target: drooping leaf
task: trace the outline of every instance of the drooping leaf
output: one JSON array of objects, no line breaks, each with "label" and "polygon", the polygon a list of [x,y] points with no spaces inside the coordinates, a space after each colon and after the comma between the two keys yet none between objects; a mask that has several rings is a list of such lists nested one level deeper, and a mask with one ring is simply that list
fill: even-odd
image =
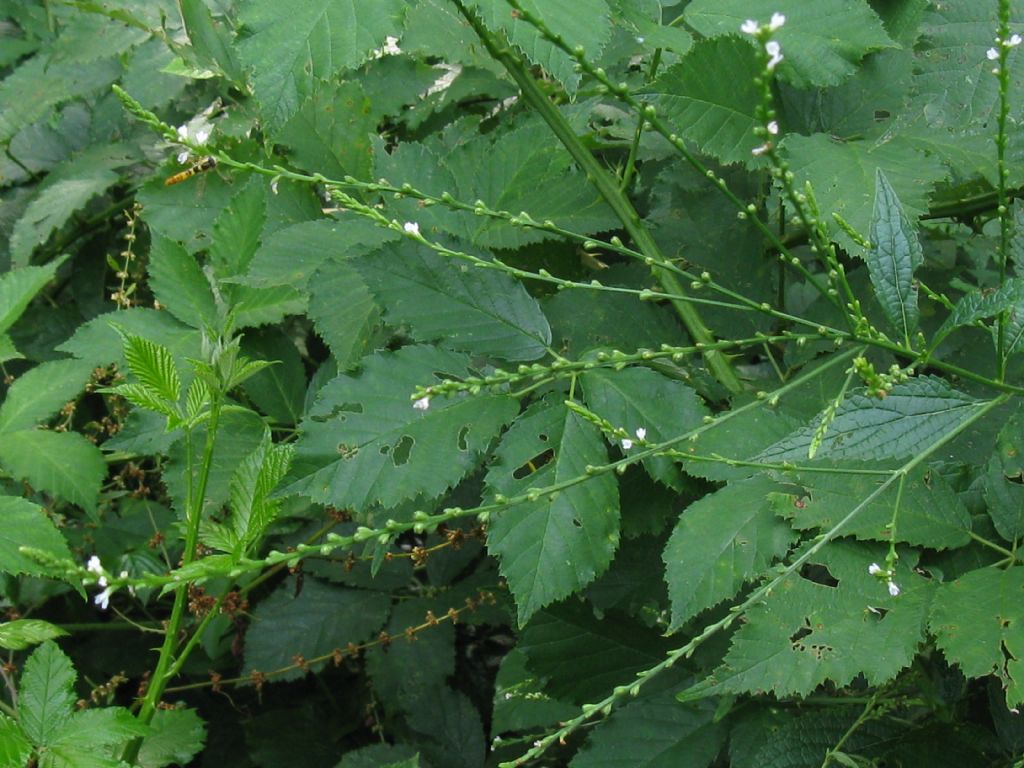
[{"label": "drooping leaf", "polygon": [[73,686],[77,676],[70,660],[53,641],[46,641],[33,651],[26,662],[19,685],[19,700],[18,713],[21,726],[26,736],[37,746],[47,746],[61,732],[71,719],[71,710],[75,700]]},{"label": "drooping leaf", "polygon": [[0,713],[0,765],[22,766],[28,763],[32,749],[32,745],[16,721],[10,718],[5,714]]},{"label": "drooping leaf", "polygon": [[619,540],[619,502],[617,484],[609,473],[589,477],[586,467],[607,464],[607,451],[597,428],[559,402],[541,402],[517,420],[502,439],[486,477],[488,492],[508,497],[576,480],[581,481],[508,508],[493,517],[488,532],[488,549],[499,558],[501,570],[517,603],[519,625],[523,625],[539,609],[579,591],[608,568]]},{"label": "drooping leaf", "polygon": [[[585,398],[589,408],[615,426],[625,429],[632,436],[640,428],[649,443],[659,443],[679,436],[700,425],[707,412],[706,406],[694,390],[681,382],[670,379],[647,368],[634,367],[619,371],[596,368],[581,376]],[[681,470],[666,457],[652,457],[644,460],[644,465],[651,477],[670,487],[680,488],[683,482]]]},{"label": "drooping leaf", "polygon": [[302,0],[284,6],[271,0],[257,0],[242,7],[240,18],[251,34],[240,43],[238,52],[243,63],[252,69],[255,94],[261,107],[263,122],[273,134],[298,111],[303,100],[312,93],[317,80],[330,80],[337,72],[354,67],[369,57],[373,49],[382,47],[388,35],[398,35],[405,5],[397,0],[383,0],[371,4],[337,3],[330,0]]},{"label": "drooping leaf", "polygon": [[158,709],[150,726],[151,730],[143,739],[138,758],[141,768],[162,768],[169,765],[177,764],[186,765],[203,747],[206,740],[206,728],[204,722],[195,709]]},{"label": "drooping leaf", "polygon": [[361,643],[379,630],[387,618],[390,602],[386,594],[327,585],[316,578],[306,578],[298,595],[293,580],[284,582],[254,609],[246,640],[244,669],[248,671],[257,670],[266,674],[287,667],[295,667],[275,676],[273,680],[295,680],[307,674],[303,669],[294,666],[297,654],[310,662],[310,668],[316,670],[326,665],[324,660],[313,662],[317,657],[330,655],[335,649],[345,649],[349,643]]},{"label": "drooping leaf", "polygon": [[250,358],[274,361],[278,364],[267,367],[245,382],[244,390],[260,410],[281,424],[296,424],[301,416],[307,381],[301,357],[292,339],[278,328],[248,333],[243,337],[242,350]]},{"label": "drooping leaf", "polygon": [[52,280],[61,261],[56,261],[44,266],[30,266],[12,270],[0,276],[0,332],[7,331],[18,319],[38,292]]},{"label": "drooping leaf", "polygon": [[499,734],[515,731],[528,731],[540,726],[549,726],[574,716],[578,711],[575,705],[570,702],[557,699],[545,690],[545,678],[526,669],[526,655],[517,646],[503,657],[496,677],[492,721],[492,733]]},{"label": "drooping leaf", "polygon": [[322,389],[317,403],[301,427],[292,476],[299,478],[285,492],[302,494],[318,502],[362,509],[374,503],[389,506],[418,495],[436,496],[459,481],[475,464],[494,436],[519,410],[515,399],[500,394],[447,399],[435,398],[426,410],[414,409],[410,396],[417,385],[426,386],[437,382],[439,375],[462,377],[470,373],[467,357],[422,345],[367,357],[359,374],[339,376]]},{"label": "drooping leaf", "polygon": [[973,570],[957,580],[939,585],[929,623],[929,627],[947,660],[956,665],[969,677],[996,676],[1005,691],[1007,706],[1013,708],[1024,702],[1024,671],[1021,660],[1024,649],[1024,569],[1013,567],[1006,569],[992,568]]},{"label": "drooping leaf", "polygon": [[870,564],[884,561],[884,549],[846,542],[833,542],[813,562],[825,569],[820,582],[793,573],[758,605],[746,611],[746,622],[737,630],[722,664],[701,682],[679,695],[683,701],[718,694],[770,691],[777,696],[806,695],[828,679],[842,687],[862,673],[869,685],[881,685],[911,663],[923,635],[935,584],[912,571],[904,555],[893,578],[902,593],[891,597],[885,583],[867,572]]},{"label": "drooping leaf", "polygon": [[914,280],[914,272],[923,263],[923,253],[917,235],[900,202],[880,167],[876,172],[875,201],[870,232],[872,247],[867,254],[867,265],[876,296],[886,316],[907,345],[918,324],[917,286]]},{"label": "drooping leaf", "polygon": [[98,496],[107,468],[102,454],[96,446],[79,433],[29,429],[5,433],[0,442],[0,462],[7,471],[19,478],[24,478],[36,489],[54,495],[91,513],[96,511]]},{"label": "drooping leaf", "polygon": [[367,746],[346,753],[335,768],[420,768],[419,756],[411,745],[405,745],[380,743]]},{"label": "drooping leaf", "polygon": [[219,329],[218,312],[209,282],[195,258],[179,244],[154,232],[150,251],[149,268],[150,285],[157,299],[175,318],[187,325],[201,329],[208,327]]},{"label": "drooping leaf", "polygon": [[10,387],[0,408],[0,433],[28,428],[51,417],[66,403],[78,395],[89,380],[94,367],[87,361],[68,359],[45,362],[18,377]]},{"label": "drooping leaf", "polygon": [[967,293],[958,301],[953,310],[933,336],[932,346],[935,346],[955,329],[973,324],[977,321],[994,317],[1005,311],[1011,311],[1024,305],[1024,278],[1009,278],[1004,285],[992,291],[976,290]]},{"label": "drooping leaf", "polygon": [[535,299],[528,294],[522,284],[504,273],[453,262],[425,248],[408,246],[383,249],[353,262],[393,324],[407,323],[418,341],[437,341],[446,347],[513,361],[533,360],[543,356],[551,340],[550,329]]},{"label": "drooping leaf", "polygon": [[792,529],[776,517],[769,498],[782,486],[761,475],[728,485],[696,501],[684,510],[663,553],[666,580],[672,605],[672,627],[676,628],[697,614],[737,594],[744,584],[765,571],[776,560],[786,554],[795,539]]},{"label": "drooping leaf", "polygon": [[659,111],[664,113],[678,133],[694,142],[702,151],[719,159],[724,163],[743,162],[752,159],[751,150],[763,143],[753,132],[757,122],[753,114],[760,101],[760,91],[754,83],[759,74],[760,66],[751,44],[732,36],[699,41],[678,63],[667,70],[647,89]]},{"label": "drooping leaf", "polygon": [[[963,503],[940,473],[919,467],[908,475],[901,494],[896,483],[860,511],[854,519],[840,530],[840,534],[867,540],[886,541],[892,539],[891,522],[896,521],[895,538],[897,542],[938,549],[957,548],[970,542],[971,518]],[[812,473],[797,474],[792,480],[802,487],[803,493],[784,492],[772,502],[777,513],[790,520],[796,528],[830,530],[851,511],[865,500],[885,478],[874,475]]]},{"label": "drooping leaf", "polygon": [[423,737],[419,743],[424,756],[433,765],[449,766],[453,768],[484,768],[487,748],[481,718],[475,706],[465,694],[444,685],[438,688],[431,694],[414,703],[407,718],[408,725]]},{"label": "drooping leaf", "polygon": [[0,496],[0,571],[14,575],[44,575],[48,570],[35,560],[21,553],[18,548],[25,546],[46,552],[59,559],[72,559],[66,542],[42,508],[24,499],[10,496]]},{"label": "drooping leaf", "polygon": [[182,19],[196,57],[200,63],[214,67],[236,84],[244,84],[245,77],[231,44],[230,35],[225,25],[217,22],[213,17],[205,3],[200,0],[183,0],[180,4]]},{"label": "drooping leaf", "polygon": [[66,636],[68,632],[61,628],[46,621],[34,619],[19,619],[0,624],[0,647],[9,650],[23,650],[33,645],[62,636]]},{"label": "drooping leaf", "polygon": [[[818,459],[845,460],[884,460],[910,457],[965,421],[985,403],[954,389],[942,379],[922,375],[895,386],[883,400],[858,393],[848,396],[839,407],[816,455]],[[814,422],[763,450],[757,458],[766,462],[805,461],[818,426]]]},{"label": "drooping leaf", "polygon": [[700,33],[707,36],[738,34],[745,20],[753,19],[763,25],[768,23],[774,13],[782,13],[786,18],[785,24],[772,35],[781,44],[784,60],[779,69],[779,75],[798,87],[836,85],[854,72],[856,64],[867,52],[893,46],[879,18],[869,5],[861,0],[822,0],[809,5],[799,0],[696,0],[687,6],[685,16],[688,23]]}]

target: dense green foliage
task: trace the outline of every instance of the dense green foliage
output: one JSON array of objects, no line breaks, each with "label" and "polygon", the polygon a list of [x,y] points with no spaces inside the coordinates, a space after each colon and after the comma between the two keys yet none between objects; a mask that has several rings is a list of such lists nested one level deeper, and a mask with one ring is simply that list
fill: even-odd
[{"label": "dense green foliage", "polygon": [[1024,766],[1024,571],[1018,551],[1024,532],[1024,260],[1024,133],[1024,3],[1005,0],[292,0],[0,0],[0,608],[0,768],[215,766],[219,768],[477,768],[528,764],[596,768]]}]

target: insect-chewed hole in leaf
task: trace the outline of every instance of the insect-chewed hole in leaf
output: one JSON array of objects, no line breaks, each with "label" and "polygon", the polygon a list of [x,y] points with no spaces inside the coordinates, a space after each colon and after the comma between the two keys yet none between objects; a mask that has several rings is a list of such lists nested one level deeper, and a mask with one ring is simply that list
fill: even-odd
[{"label": "insect-chewed hole in leaf", "polygon": [[583,525],[582,521],[577,518],[574,517],[572,521],[574,526],[578,528],[582,528],[584,526]]},{"label": "insect-chewed hole in leaf", "polygon": [[432,373],[433,377],[439,381],[451,380],[461,382],[463,377],[455,374],[442,371],[433,371]]},{"label": "insect-chewed hole in leaf", "polygon": [[389,454],[391,449],[389,445],[385,444],[380,446],[379,450],[380,454],[385,456]]},{"label": "insect-chewed hole in leaf", "polygon": [[459,430],[457,438],[457,443],[459,451],[464,451],[468,450],[468,444],[467,437],[469,433],[469,426],[464,426]]},{"label": "insect-chewed hole in leaf", "polygon": [[824,565],[808,563],[802,568],[800,574],[803,578],[814,583],[834,588],[838,586],[839,582],[829,571]]},{"label": "insect-chewed hole in leaf", "polygon": [[790,636],[790,642],[795,649],[802,650],[804,649],[804,645],[800,641],[811,634],[812,630],[809,623],[809,619],[805,618],[804,623],[799,629]]},{"label": "insect-chewed hole in leaf", "polygon": [[362,405],[358,403],[342,403],[332,409],[329,414],[323,415],[312,416],[311,420],[317,422],[324,422],[332,420],[336,418],[340,421],[345,421],[347,417],[343,414],[350,413],[362,413],[363,409]]},{"label": "insect-chewed hole in leaf", "polygon": [[554,457],[554,449],[546,449],[546,450],[530,459],[513,472],[513,477],[518,480],[528,477],[551,462]]},{"label": "insect-chewed hole in leaf", "polygon": [[359,446],[350,445],[343,443],[339,443],[337,447],[337,453],[344,459],[352,459],[359,453]]},{"label": "insect-chewed hole in leaf", "polygon": [[410,435],[403,435],[395,445],[392,454],[392,459],[395,466],[401,466],[408,462],[412,448],[415,441]]}]

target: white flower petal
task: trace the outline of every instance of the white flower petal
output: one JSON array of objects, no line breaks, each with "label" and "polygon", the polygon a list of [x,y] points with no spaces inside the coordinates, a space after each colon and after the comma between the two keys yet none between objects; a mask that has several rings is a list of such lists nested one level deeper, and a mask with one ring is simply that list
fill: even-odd
[{"label": "white flower petal", "polygon": [[779,132],[779,127],[777,121],[772,120],[768,123],[766,127],[769,134],[773,135],[777,135]]},{"label": "white flower petal", "polygon": [[1007,42],[1007,47],[1015,47],[1021,44],[1022,40],[1021,35],[1014,33]]},{"label": "white flower petal", "polygon": [[750,35],[756,35],[760,29],[758,22],[752,19],[747,19],[740,27],[741,31]]},{"label": "white flower petal", "polygon": [[420,229],[418,223],[414,222],[405,222],[403,226],[403,231],[410,234],[416,235],[420,235]]},{"label": "white flower petal", "polygon": [[94,604],[101,608],[103,610],[107,610],[109,606],[109,601],[112,594],[112,589],[108,587],[94,597]]},{"label": "white flower petal", "polygon": [[627,438],[621,440],[621,446],[623,450],[630,450],[633,446],[633,441]]},{"label": "white flower petal", "polygon": [[887,585],[889,593],[893,598],[899,595],[901,591],[900,587],[893,581],[889,581]]},{"label": "white flower petal", "polygon": [[998,59],[999,55],[998,50],[994,48],[990,48],[986,51],[986,55],[989,60],[994,60]]},{"label": "white flower petal", "polygon": [[430,406],[430,397],[426,396],[416,400],[413,404],[414,409],[424,411],[428,410]]},{"label": "white flower petal", "polygon": [[635,435],[640,441],[645,440],[647,432],[645,428],[641,427],[635,430]]},{"label": "white flower petal", "polygon": [[179,138],[184,141],[188,139],[188,135],[189,133],[187,125],[182,125],[177,127],[176,131]]},{"label": "white flower petal", "polygon": [[871,563],[868,567],[868,573],[871,575],[876,576],[882,572],[882,568],[876,563]]},{"label": "white flower petal", "polygon": [[785,24],[786,18],[783,14],[776,12],[772,16],[768,26],[770,31],[774,31],[780,28]]}]

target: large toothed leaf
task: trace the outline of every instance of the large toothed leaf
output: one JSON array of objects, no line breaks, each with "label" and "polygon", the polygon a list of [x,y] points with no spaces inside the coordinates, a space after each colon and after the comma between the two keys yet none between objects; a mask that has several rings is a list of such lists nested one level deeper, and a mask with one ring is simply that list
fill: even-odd
[{"label": "large toothed leaf", "polygon": [[0,465],[16,477],[25,479],[35,488],[77,505],[90,512],[95,511],[102,482],[106,474],[106,464],[99,449],[79,433],[28,429],[6,433],[0,441]]},{"label": "large toothed leaf", "polygon": [[0,332],[6,331],[15,323],[38,292],[52,280],[60,263],[59,261],[41,267],[31,266],[9,271],[0,276]]},{"label": "large toothed leaf", "polygon": [[302,425],[291,476],[298,478],[286,490],[329,504],[360,509],[372,504],[392,505],[419,495],[436,496],[455,484],[475,465],[495,434],[517,414],[518,402],[509,396],[494,395],[434,399],[425,411],[414,408],[410,397],[416,386],[436,385],[439,376],[462,377],[471,374],[467,356],[423,346],[413,346],[391,353],[380,353],[366,359],[359,373],[339,376],[324,387],[313,410]]},{"label": "large toothed leaf", "polygon": [[73,687],[77,675],[69,659],[53,641],[47,641],[38,647],[27,660],[20,682],[18,716],[23,730],[33,743],[40,746],[48,745],[69,723],[75,698]]},{"label": "large toothed leaf", "polygon": [[754,50],[750,44],[734,36],[699,41],[679,63],[665,71],[648,90],[656,106],[665,114],[679,134],[691,140],[704,152],[716,157],[725,163],[742,162],[752,158],[751,151],[763,142],[753,132],[757,122],[753,114],[760,101],[759,89],[754,83],[760,68]]},{"label": "large toothed leaf", "polygon": [[340,71],[356,66],[369,57],[370,53],[383,45],[387,35],[398,35],[405,4],[396,0],[380,0],[370,3],[359,3],[352,0],[298,0],[284,4],[271,0],[256,0],[242,6],[241,20],[251,35],[238,45],[241,61],[253,70],[254,89],[261,108],[264,122],[274,132],[298,111],[303,100],[311,94],[317,81],[331,79]]},{"label": "large toothed leaf", "polygon": [[[858,394],[848,396],[839,407],[815,456],[821,459],[879,460],[910,457],[965,421],[985,403],[954,389],[943,380],[933,377],[923,376],[895,386],[884,399]],[[770,462],[807,460],[809,450],[818,428],[816,421],[762,451],[757,459]]]},{"label": "large toothed leaf", "polygon": [[10,496],[0,496],[0,572],[16,575],[41,575],[47,573],[43,565],[20,552],[19,548],[24,546],[50,553],[56,558],[70,559],[71,555],[66,542],[42,508],[24,499]]},{"label": "large toothed leaf", "polygon": [[679,696],[684,700],[719,694],[769,691],[779,696],[806,695],[828,679],[842,687],[862,673],[869,685],[881,685],[911,663],[923,635],[935,584],[911,570],[911,558],[903,557],[893,579],[902,593],[891,597],[885,583],[867,572],[870,564],[885,561],[885,547],[835,541],[813,561],[823,570],[808,572],[809,577],[793,574],[745,614],[746,622],[739,628],[721,665],[704,680]]},{"label": "large toothed leaf", "polygon": [[854,73],[857,62],[870,51],[893,46],[877,14],[864,0],[818,0],[810,4],[800,0],[696,0],[687,6],[684,18],[701,34],[708,36],[740,33],[740,26],[749,18],[766,25],[776,12],[786,16],[785,24],[772,35],[781,45],[784,59],[779,69],[780,75],[798,87],[835,85]]},{"label": "large toothed leaf", "polygon": [[874,211],[870,231],[871,248],[867,254],[867,265],[876,296],[886,316],[900,337],[909,345],[911,336],[916,330],[918,321],[917,288],[913,274],[923,261],[923,252],[916,233],[899,200],[881,168],[876,171]]},{"label": "large toothed leaf", "polygon": [[598,429],[559,402],[543,402],[519,419],[503,438],[486,478],[489,493],[511,496],[577,479],[583,481],[514,506],[494,516],[488,532],[488,547],[501,561],[501,569],[516,600],[520,626],[539,609],[580,590],[606,570],[617,547],[619,534],[619,501],[616,480],[608,473],[588,478],[587,466],[607,463],[607,450]]},{"label": "large toothed leaf", "polygon": [[734,596],[749,581],[786,553],[796,536],[790,527],[776,517],[770,502],[770,495],[780,490],[779,484],[765,477],[756,477],[730,484],[692,504],[683,511],[664,551],[665,574],[672,606],[672,625],[677,627],[698,613]]},{"label": "large toothed leaf", "polygon": [[929,623],[929,627],[948,661],[957,665],[967,677],[996,676],[1005,690],[1007,707],[1015,707],[1024,702],[1024,665],[1021,660],[1024,651],[1024,569],[1015,567],[1006,569],[987,568],[970,572],[956,580],[939,586]]},{"label": "large toothed leaf", "polygon": [[179,321],[196,328],[219,327],[217,310],[210,284],[196,258],[185,250],[180,244],[154,232],[152,242],[149,264],[150,285],[157,299]]},{"label": "large toothed leaf", "polygon": [[528,294],[522,284],[505,273],[471,266],[445,258],[426,248],[406,246],[386,249],[356,260],[355,265],[393,324],[408,323],[414,337],[421,341],[439,341],[443,346],[514,361],[536,359],[544,355],[551,340],[550,328],[535,299]]},{"label": "large toothed leaf", "polygon": [[27,428],[53,416],[65,403],[74,398],[83,390],[91,375],[93,367],[89,361],[67,359],[45,362],[18,377],[10,387],[0,408],[0,433]]}]

